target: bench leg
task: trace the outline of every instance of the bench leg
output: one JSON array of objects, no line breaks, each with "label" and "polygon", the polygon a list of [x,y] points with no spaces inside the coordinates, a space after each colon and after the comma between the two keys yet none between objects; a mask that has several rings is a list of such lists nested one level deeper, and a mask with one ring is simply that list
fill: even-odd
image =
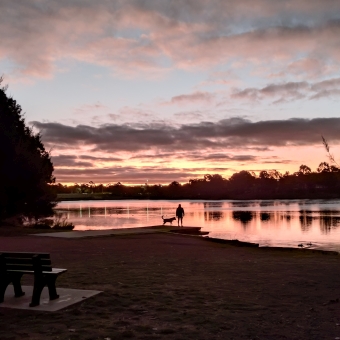
[{"label": "bench leg", "polygon": [[0,286],[0,302],[1,304],[4,300],[4,298],[5,292],[8,286],[11,281],[8,277],[3,277],[5,278],[1,279]]},{"label": "bench leg", "polygon": [[17,275],[12,275],[12,283],[14,288],[15,296],[16,297],[20,297],[26,294],[22,290],[21,283],[21,279],[23,274],[15,274]]},{"label": "bench leg", "polygon": [[40,305],[40,299],[42,291],[45,285],[44,278],[39,276],[34,278],[34,283],[32,299],[30,304],[29,305],[30,307],[34,307]]},{"label": "bench leg", "polygon": [[35,276],[34,281],[34,286],[33,291],[32,300],[29,306],[31,307],[38,306],[40,303],[40,299],[43,288],[47,285],[49,292],[49,296],[50,300],[54,300],[59,298],[59,295],[57,294],[56,287],[55,283],[56,283],[57,276],[46,276],[48,277],[40,276]]},{"label": "bench leg", "polygon": [[47,278],[47,284],[49,292],[49,296],[50,300],[54,300],[59,298],[59,295],[57,294],[56,287],[56,282],[57,276],[52,276]]},{"label": "bench leg", "polygon": [[14,288],[15,296],[16,297],[20,297],[26,294],[22,291],[21,282],[21,280],[22,274],[16,274],[14,275],[10,275],[12,276],[5,275],[5,277],[1,279],[0,286],[0,303],[4,301],[4,298],[5,292],[9,284],[12,283]]}]

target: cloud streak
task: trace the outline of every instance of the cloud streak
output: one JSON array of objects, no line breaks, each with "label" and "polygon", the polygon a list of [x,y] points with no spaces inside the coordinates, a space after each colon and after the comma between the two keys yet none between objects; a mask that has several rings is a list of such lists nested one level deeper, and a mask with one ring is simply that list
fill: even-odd
[{"label": "cloud streak", "polygon": [[232,98],[237,99],[244,99],[252,101],[272,100],[274,103],[278,103],[286,101],[292,101],[300,99],[318,99],[331,97],[335,98],[340,96],[340,78],[335,78],[313,83],[305,82],[289,82],[278,84],[270,84],[262,88],[246,88],[241,90],[237,90],[232,94]]},{"label": "cloud streak", "polygon": [[243,118],[238,117],[219,121],[215,123],[211,122],[203,122],[196,124],[175,126],[156,124],[158,125],[147,124],[136,127],[130,124],[120,125],[108,124],[96,127],[82,125],[74,126],[69,126],[58,123],[51,123],[31,122],[35,127],[42,131],[44,143],[52,147],[64,147],[69,145],[80,146],[86,146],[94,151],[113,152],[129,152],[134,153],[149,150],[160,150],[169,152],[193,150],[250,147],[256,146],[265,147],[269,145],[274,146],[307,145],[320,144],[321,135],[326,134],[329,140],[340,141],[340,118],[326,118],[277,120],[253,122]]},{"label": "cloud streak", "polygon": [[111,167],[109,168],[104,168],[82,169],[78,168],[66,169],[57,169],[57,182],[72,183],[76,182],[81,183],[85,183],[91,180],[96,183],[112,183],[121,182],[124,184],[144,184],[147,180],[152,179],[149,184],[168,183],[175,181],[185,182],[190,178],[197,178],[197,169],[189,170],[191,169],[182,169],[180,171],[169,168],[155,167],[146,167],[142,169],[138,167]]}]

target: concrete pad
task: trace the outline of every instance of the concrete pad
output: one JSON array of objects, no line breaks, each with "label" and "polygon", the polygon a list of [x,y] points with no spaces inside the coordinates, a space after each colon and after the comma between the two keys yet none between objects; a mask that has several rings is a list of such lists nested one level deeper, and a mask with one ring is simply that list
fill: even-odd
[{"label": "concrete pad", "polygon": [[48,311],[53,312],[70,306],[100,293],[101,291],[60,288],[57,287],[57,293],[59,294],[59,298],[50,302],[49,298],[48,289],[49,288],[45,287],[42,292],[40,301],[40,305],[35,307],[29,307],[29,302],[30,304],[32,298],[33,286],[22,286],[23,291],[26,292],[24,296],[18,298],[14,297],[14,290],[12,285],[9,285],[5,293],[4,302],[0,303],[0,307],[16,309],[23,309],[35,311]]},{"label": "concrete pad", "polygon": [[150,229],[144,230],[142,230],[147,228],[126,228],[128,229],[124,229],[98,230],[74,231],[62,232],[48,233],[44,233],[34,234],[34,236],[56,237],[67,238],[79,238],[88,237],[103,236],[114,235],[135,234],[154,233],[159,231],[152,229],[151,231]]},{"label": "concrete pad", "polygon": [[[99,236],[120,235],[143,234],[153,233],[166,232],[176,229],[180,230],[183,229],[182,227],[168,226],[159,225],[161,226],[138,227],[136,228],[126,228],[103,230],[86,230],[82,231],[78,230],[62,232],[52,232],[46,233],[33,234],[31,235],[38,236],[51,237],[72,238],[94,237]],[[186,229],[196,228],[198,227],[186,227]]]}]

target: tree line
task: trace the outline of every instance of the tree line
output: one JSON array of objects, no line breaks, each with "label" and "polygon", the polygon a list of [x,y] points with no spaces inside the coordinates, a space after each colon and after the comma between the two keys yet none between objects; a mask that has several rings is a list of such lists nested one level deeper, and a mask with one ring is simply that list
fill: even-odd
[{"label": "tree line", "polygon": [[141,185],[131,186],[125,185],[120,182],[113,184],[96,184],[92,181],[88,183],[69,185],[63,185],[59,183],[52,185],[53,192],[57,194],[72,194],[94,195],[99,198],[104,196],[109,199],[293,199],[336,198],[340,197],[340,168],[323,161],[314,172],[307,165],[301,165],[298,171],[290,174],[289,172],[282,174],[275,170],[268,171],[263,170],[257,175],[253,172],[244,170],[233,174],[229,179],[227,179],[218,174],[208,174],[201,178],[190,179],[187,183],[182,184],[176,181],[174,181],[167,185]]}]

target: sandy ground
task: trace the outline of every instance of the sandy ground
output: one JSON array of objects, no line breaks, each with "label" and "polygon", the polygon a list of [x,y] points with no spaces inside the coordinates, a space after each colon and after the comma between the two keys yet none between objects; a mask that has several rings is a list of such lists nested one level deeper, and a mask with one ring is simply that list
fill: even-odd
[{"label": "sandy ground", "polygon": [[[105,292],[61,311],[50,313],[0,308],[0,339],[132,339],[340,339],[340,278],[339,274],[340,256],[328,255],[296,250],[291,252],[256,248],[243,248],[209,242],[197,237],[161,234],[152,234],[76,239],[65,239],[19,235],[0,237],[0,250],[35,251],[50,252],[54,267],[69,268],[57,281],[58,287],[100,290]],[[31,277],[23,279],[23,284],[30,284]]]}]

